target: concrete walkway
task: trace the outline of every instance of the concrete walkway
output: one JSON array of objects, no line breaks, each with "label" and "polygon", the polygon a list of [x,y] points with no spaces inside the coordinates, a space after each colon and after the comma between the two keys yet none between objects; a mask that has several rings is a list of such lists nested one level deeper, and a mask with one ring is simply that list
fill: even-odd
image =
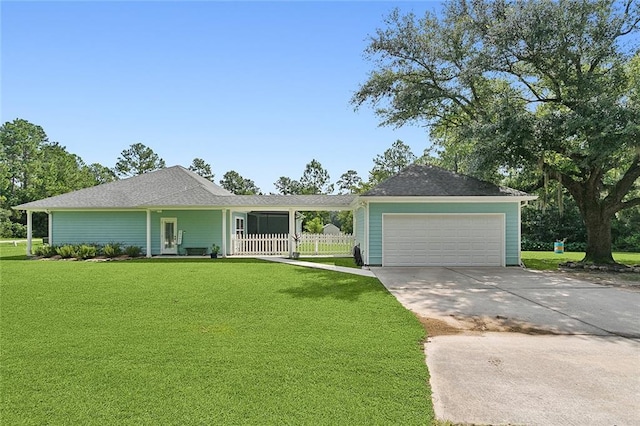
[{"label": "concrete walkway", "polygon": [[345,267],[321,263],[302,261],[288,258],[278,257],[261,257],[258,259],[262,260],[283,263],[299,266],[311,268],[321,269],[345,273],[368,277],[376,277],[374,273],[368,269],[364,269]]}]

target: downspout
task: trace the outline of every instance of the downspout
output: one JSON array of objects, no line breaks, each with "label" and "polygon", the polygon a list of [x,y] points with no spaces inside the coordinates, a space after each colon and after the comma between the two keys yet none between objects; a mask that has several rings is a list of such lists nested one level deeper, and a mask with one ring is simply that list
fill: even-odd
[{"label": "downspout", "polygon": [[146,255],[147,259],[152,257],[151,252],[151,211],[147,209],[146,214]]},{"label": "downspout", "polygon": [[222,256],[225,257],[227,256],[227,232],[226,228],[227,228],[226,224],[227,214],[227,209],[223,209],[222,212]]},{"label": "downspout", "polygon": [[31,256],[32,254],[32,211],[28,210],[26,211],[27,215],[27,243],[26,252],[27,256]]}]

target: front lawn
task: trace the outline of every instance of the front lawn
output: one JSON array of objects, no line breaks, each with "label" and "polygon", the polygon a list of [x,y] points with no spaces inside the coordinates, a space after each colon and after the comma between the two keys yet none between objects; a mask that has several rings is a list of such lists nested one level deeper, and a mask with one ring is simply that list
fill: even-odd
[{"label": "front lawn", "polygon": [[335,266],[355,268],[359,269],[362,267],[357,266],[355,262],[353,257],[304,257],[299,260],[310,262],[321,263]]},{"label": "front lawn", "polygon": [[376,279],[252,260],[170,259],[103,262],[21,260],[25,247],[0,247],[1,300],[0,311],[0,424],[432,424],[433,416],[422,344],[425,334],[419,322],[390,295]]},{"label": "front lawn", "polygon": [[[569,261],[579,261],[583,259],[585,254],[584,252],[565,252],[561,254],[557,254],[552,251],[521,251],[521,259],[527,268],[539,270],[556,270],[559,264]],[[616,252],[613,255],[615,261],[627,265],[636,265],[640,264],[640,253]]]}]

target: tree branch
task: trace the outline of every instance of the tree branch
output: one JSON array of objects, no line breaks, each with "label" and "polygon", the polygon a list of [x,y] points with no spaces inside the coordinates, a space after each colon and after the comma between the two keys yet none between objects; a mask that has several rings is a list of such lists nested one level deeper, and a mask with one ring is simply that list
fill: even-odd
[{"label": "tree branch", "polygon": [[557,181],[569,191],[569,192],[574,198],[579,207],[583,207],[582,206],[584,200],[583,193],[583,186],[580,182],[575,180],[572,176],[561,172],[553,168],[547,163],[543,163],[542,166],[543,171],[548,173],[549,177]]},{"label": "tree branch", "polygon": [[629,208],[637,206],[640,206],[640,198],[636,198],[634,199],[633,199],[620,203],[621,207],[618,211]]},{"label": "tree branch", "polygon": [[629,192],[637,182],[637,181],[640,176],[640,155],[636,155],[631,164],[623,176],[613,187],[609,194],[605,197],[604,202],[608,213],[612,215],[626,207],[628,202],[622,202],[622,200]]}]

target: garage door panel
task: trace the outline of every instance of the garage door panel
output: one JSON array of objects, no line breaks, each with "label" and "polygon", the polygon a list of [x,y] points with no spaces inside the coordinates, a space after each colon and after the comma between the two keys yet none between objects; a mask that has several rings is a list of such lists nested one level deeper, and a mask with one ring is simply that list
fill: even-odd
[{"label": "garage door panel", "polygon": [[383,266],[500,266],[504,264],[504,215],[431,215],[430,215],[383,215]]}]

